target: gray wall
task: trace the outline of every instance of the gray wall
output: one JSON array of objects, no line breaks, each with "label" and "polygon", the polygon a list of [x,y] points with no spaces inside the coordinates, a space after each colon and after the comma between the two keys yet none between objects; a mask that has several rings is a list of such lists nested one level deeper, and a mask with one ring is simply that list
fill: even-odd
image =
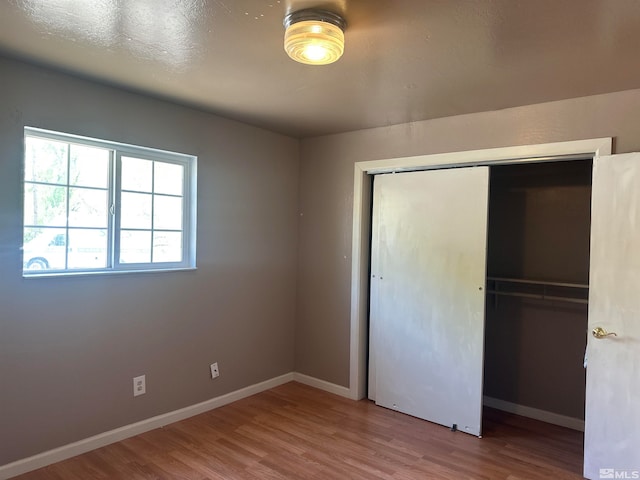
[{"label": "gray wall", "polygon": [[615,150],[620,153],[640,150],[640,90],[623,92],[515,108],[492,112],[473,114],[307,139],[301,141],[300,198],[298,305],[296,331],[296,371],[348,387],[349,375],[349,339],[352,215],[354,162],[417,155],[612,136],[616,138]]},{"label": "gray wall", "polygon": [[[111,429],[193,404],[294,370],[294,319],[295,313],[299,144],[297,140],[193,110],[9,60],[0,59],[0,286],[0,465]],[[66,278],[23,279],[21,273],[21,174],[23,131],[25,125],[198,155],[198,271]],[[147,395],[132,398],[132,376],[147,375]],[[209,363],[219,361],[221,376],[213,382],[209,377]]]}]

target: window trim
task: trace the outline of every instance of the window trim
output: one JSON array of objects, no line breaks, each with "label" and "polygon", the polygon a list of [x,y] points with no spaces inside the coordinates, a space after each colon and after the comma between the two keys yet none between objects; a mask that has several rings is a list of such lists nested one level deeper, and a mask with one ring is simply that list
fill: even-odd
[{"label": "window trim", "polygon": [[[107,230],[108,239],[107,246],[107,266],[103,268],[40,270],[30,271],[25,269],[24,254],[22,260],[22,278],[95,275],[127,273],[180,271],[196,269],[197,208],[197,157],[193,155],[99,139],[25,126],[23,134],[22,215],[22,230],[24,235],[25,224],[24,219],[24,197],[27,184],[34,183],[25,178],[26,170],[26,137],[35,137],[72,144],[106,149],[110,150],[108,187],[109,215]],[[124,155],[147,160],[182,165],[184,169],[183,173],[182,218],[182,259],[178,262],[120,263],[118,256],[119,248],[121,186],[121,159]],[[66,189],[70,188],[67,178]],[[69,229],[67,212],[67,224],[65,228]],[[154,229],[150,228],[152,239]]]}]

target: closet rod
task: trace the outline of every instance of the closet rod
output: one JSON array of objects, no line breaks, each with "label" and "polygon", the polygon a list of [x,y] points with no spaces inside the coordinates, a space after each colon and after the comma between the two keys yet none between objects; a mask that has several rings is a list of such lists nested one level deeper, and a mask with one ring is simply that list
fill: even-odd
[{"label": "closet rod", "polygon": [[583,304],[588,304],[588,300],[586,299],[573,298],[569,297],[553,296],[538,294],[534,294],[515,292],[507,292],[503,291],[487,290],[487,293],[492,294],[498,295],[519,297],[539,299],[546,300],[551,300],[564,301]]},{"label": "closet rod", "polygon": [[488,280],[492,281],[514,283],[530,284],[552,286],[558,287],[577,288],[588,289],[590,285],[586,284],[563,283],[561,282],[550,282],[546,281],[530,280],[512,278],[496,277],[487,277]]}]

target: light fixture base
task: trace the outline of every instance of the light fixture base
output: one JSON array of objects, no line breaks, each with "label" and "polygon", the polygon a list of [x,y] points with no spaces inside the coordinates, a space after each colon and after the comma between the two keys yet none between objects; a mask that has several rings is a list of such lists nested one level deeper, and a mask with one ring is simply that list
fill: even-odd
[{"label": "light fixture base", "polygon": [[304,21],[316,21],[325,22],[336,26],[344,31],[347,25],[345,19],[338,14],[327,10],[310,8],[289,13],[284,17],[283,24],[285,29],[296,23]]}]

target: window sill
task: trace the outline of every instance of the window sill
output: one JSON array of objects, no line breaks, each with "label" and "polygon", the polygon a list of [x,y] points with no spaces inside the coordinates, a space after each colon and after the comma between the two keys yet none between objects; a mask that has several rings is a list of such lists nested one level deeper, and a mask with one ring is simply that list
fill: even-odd
[{"label": "window sill", "polygon": [[83,277],[106,276],[128,274],[149,274],[175,272],[196,271],[198,267],[182,267],[180,268],[146,269],[117,270],[111,271],[89,271],[67,272],[43,273],[22,275],[22,279],[62,278]]}]

